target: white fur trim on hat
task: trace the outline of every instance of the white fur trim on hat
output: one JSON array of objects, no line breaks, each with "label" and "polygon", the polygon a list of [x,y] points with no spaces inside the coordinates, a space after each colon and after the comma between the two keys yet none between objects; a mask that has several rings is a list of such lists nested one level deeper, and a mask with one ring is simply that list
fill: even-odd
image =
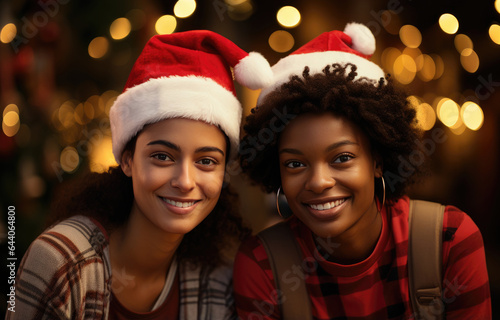
[{"label": "white fur trim on hat", "polygon": [[367,55],[371,55],[375,52],[376,46],[376,41],[374,36],[370,29],[364,25],[359,23],[352,22],[347,24],[344,30],[344,33],[351,37],[352,43],[352,48],[357,51],[363,54]]},{"label": "white fur trim on hat", "polygon": [[235,65],[234,69],[234,73],[236,81],[242,85],[254,90],[267,86],[271,84],[273,80],[273,73],[268,61],[258,52],[250,52],[249,55],[242,59]]},{"label": "white fur trim on hat", "polygon": [[116,162],[120,164],[123,150],[125,146],[145,125],[172,118],[185,118],[203,121],[220,127],[223,132],[227,135],[231,143],[231,154],[235,155],[238,150],[239,137],[242,109],[239,102],[232,92],[224,88],[211,79],[197,76],[174,76],[152,79],[127,90],[118,97],[110,111],[110,121],[113,143],[113,152]]},{"label": "white fur trim on hat", "polygon": [[268,94],[279,87],[283,84],[289,81],[290,77],[294,75],[302,76],[305,66],[309,66],[309,74],[313,75],[318,73],[322,73],[324,68],[328,65],[336,63],[343,65],[351,63],[357,66],[357,75],[355,79],[365,78],[377,83],[380,79],[385,77],[383,70],[376,64],[367,59],[351,53],[340,51],[325,51],[323,52],[316,52],[301,54],[290,55],[280,60],[272,67],[274,74],[274,80],[273,85],[263,88],[258,98],[257,105],[260,105]]}]

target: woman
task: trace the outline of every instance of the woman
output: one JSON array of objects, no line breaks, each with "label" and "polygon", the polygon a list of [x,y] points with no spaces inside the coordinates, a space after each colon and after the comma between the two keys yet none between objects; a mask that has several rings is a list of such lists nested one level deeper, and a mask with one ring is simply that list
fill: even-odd
[{"label": "woman", "polygon": [[[16,283],[16,312],[7,313],[7,319],[232,319],[235,315],[231,291],[231,245],[247,233],[235,206],[235,195],[224,185],[225,167],[238,145],[241,107],[236,97],[230,67],[234,67],[236,80],[254,89],[268,82],[271,72],[268,62],[256,53],[248,54],[223,37],[208,31],[193,31],[168,35],[155,36],[149,41],[133,67],[124,91],[117,99],[110,111],[113,151],[119,166],[103,174],[93,174],[75,189],[66,194],[55,213],[55,224],[33,242],[22,261]],[[249,68],[261,76],[248,72]]]},{"label": "woman", "polygon": [[[281,60],[273,68],[275,79],[272,85],[262,90],[257,106],[246,120],[245,131],[241,144],[241,164],[245,173],[268,192],[284,193],[293,214],[286,222],[303,258],[299,265],[293,265],[275,280],[266,250],[258,237],[252,237],[241,246],[234,264],[234,286],[237,311],[241,319],[278,319],[283,316],[279,303],[291,297],[281,296],[274,281],[291,283],[293,291],[304,281],[310,302],[313,319],[415,319],[415,311],[410,302],[408,285],[408,225],[409,199],[404,192],[423,170],[420,165],[403,172],[399,170],[403,161],[411,162],[413,152],[418,151],[420,134],[416,126],[415,112],[402,92],[397,91],[378,66],[367,59],[375,50],[375,39],[367,27],[355,23],[347,25],[344,32],[334,31],[323,34]],[[482,238],[478,228],[466,214],[454,207],[447,206],[444,213],[442,256],[443,262],[443,292],[444,316],[448,319],[491,319],[491,304]],[[305,274],[296,271],[300,265]],[[259,147],[256,153],[256,140]]]}]

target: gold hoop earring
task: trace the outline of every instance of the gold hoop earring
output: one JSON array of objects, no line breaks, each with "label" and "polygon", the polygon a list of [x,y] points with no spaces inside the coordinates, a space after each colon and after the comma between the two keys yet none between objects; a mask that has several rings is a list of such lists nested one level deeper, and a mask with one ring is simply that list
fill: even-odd
[{"label": "gold hoop earring", "polygon": [[381,176],[382,183],[383,189],[383,193],[382,208],[384,207],[385,203],[386,192],[385,181],[383,176]]},{"label": "gold hoop earring", "polygon": [[284,218],[280,210],[279,203],[279,198],[281,187],[282,186],[280,186],[277,191],[276,196],[276,205],[279,216],[284,219]]}]

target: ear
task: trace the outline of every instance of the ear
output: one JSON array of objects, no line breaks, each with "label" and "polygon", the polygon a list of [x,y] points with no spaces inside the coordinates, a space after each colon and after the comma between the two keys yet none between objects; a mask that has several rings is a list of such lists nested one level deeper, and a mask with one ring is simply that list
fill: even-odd
[{"label": "ear", "polygon": [[123,152],[120,166],[122,170],[126,176],[131,177],[132,175],[132,168],[133,156],[131,151],[129,150],[127,150]]},{"label": "ear", "polygon": [[374,167],[375,177],[377,178],[381,178],[383,174],[383,163],[382,159],[379,155],[375,155]]}]

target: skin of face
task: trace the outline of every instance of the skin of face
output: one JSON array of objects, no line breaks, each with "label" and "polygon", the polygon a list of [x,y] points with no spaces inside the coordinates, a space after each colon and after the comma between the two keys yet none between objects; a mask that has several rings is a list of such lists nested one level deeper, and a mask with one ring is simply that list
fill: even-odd
[{"label": "skin of face", "polygon": [[291,121],[282,133],[279,143],[279,157],[282,188],[292,211],[315,235],[354,248],[359,247],[363,249],[372,248],[378,237],[381,226],[378,212],[374,196],[374,179],[382,176],[382,169],[372,154],[368,138],[360,128],[345,118],[329,113],[307,114],[301,115]]},{"label": "skin of face", "polygon": [[226,160],[226,138],[220,129],[213,125],[200,121],[178,118],[165,120],[146,126],[137,138],[134,154],[124,153],[122,164],[122,169],[127,176],[131,177],[133,182],[134,200],[131,215],[137,214],[146,217],[160,232],[183,235],[189,232],[205,219],[215,206],[219,198],[222,189]]}]

